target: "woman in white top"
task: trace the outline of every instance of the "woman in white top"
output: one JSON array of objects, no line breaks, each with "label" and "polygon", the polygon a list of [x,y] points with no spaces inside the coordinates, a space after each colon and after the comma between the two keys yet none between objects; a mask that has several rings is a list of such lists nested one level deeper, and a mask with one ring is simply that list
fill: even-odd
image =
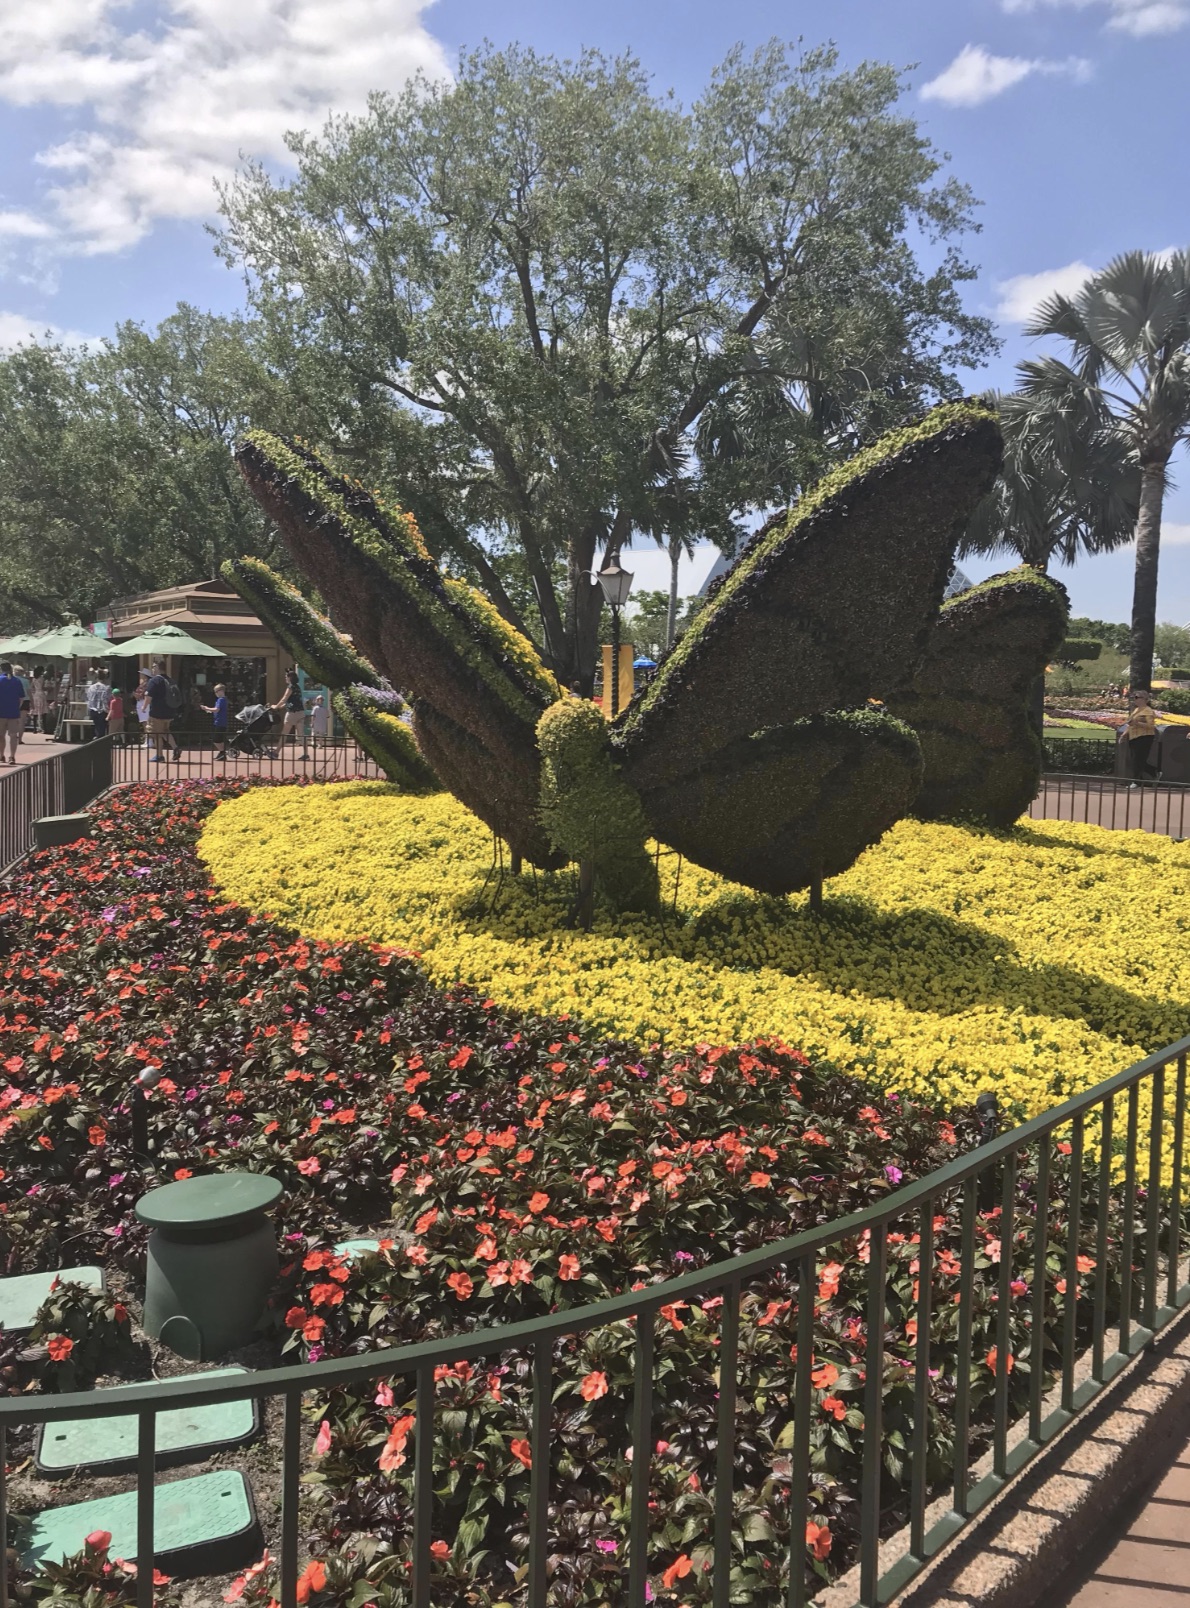
[{"label": "woman in white top", "polygon": [[31,707],[31,730],[44,733],[48,708],[45,667],[39,666],[34,669],[30,687]]}]

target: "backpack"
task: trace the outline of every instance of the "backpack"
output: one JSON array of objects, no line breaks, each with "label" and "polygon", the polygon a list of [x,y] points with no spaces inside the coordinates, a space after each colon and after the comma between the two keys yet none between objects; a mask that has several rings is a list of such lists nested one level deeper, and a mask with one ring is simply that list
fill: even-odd
[{"label": "backpack", "polygon": [[171,679],[166,682],[165,701],[170,710],[174,712],[180,711],[183,707],[184,700],[179,688]]}]

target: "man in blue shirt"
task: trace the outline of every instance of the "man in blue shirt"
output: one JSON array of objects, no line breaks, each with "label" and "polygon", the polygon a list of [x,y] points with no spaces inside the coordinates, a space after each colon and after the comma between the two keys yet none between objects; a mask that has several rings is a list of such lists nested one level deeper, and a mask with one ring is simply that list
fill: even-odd
[{"label": "man in blue shirt", "polygon": [[180,757],[180,748],[171,731],[171,721],[173,714],[168,695],[169,683],[164,673],[164,662],[159,660],[153,663],[151,675],[147,683],[146,690],[149,706],[148,734],[157,750],[152,763],[164,763],[163,749],[167,746],[171,747],[176,757]]},{"label": "man in blue shirt", "polygon": [[11,662],[0,663],[0,763],[16,764],[16,750],[21,738],[23,719],[21,704],[25,695],[22,681],[13,675]]},{"label": "man in blue shirt", "polygon": [[215,746],[213,758],[226,760],[228,756],[229,702],[224,683],[214,685],[215,702],[213,706],[202,705],[203,712],[211,714]]}]

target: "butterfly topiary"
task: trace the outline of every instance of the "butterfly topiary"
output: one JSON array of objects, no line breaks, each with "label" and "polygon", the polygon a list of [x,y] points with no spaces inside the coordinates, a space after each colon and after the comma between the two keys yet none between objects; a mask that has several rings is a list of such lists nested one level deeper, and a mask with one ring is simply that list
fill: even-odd
[{"label": "butterfly topiary", "polygon": [[[933,813],[953,798],[957,812],[997,819],[1037,781],[1041,751],[1028,725],[1024,692],[1043,668],[1062,601],[1059,587],[1040,610],[1005,604],[1021,589],[985,587],[940,613],[957,537],[999,470],[1001,445],[996,418],[980,405],[948,404],[859,454],[760,531],[650,683],[609,726],[558,708],[570,701],[529,641],[473,589],[437,570],[410,515],[390,508],[299,444],[253,431],[236,452],[247,484],[280,527],[295,563],[319,588],[367,661],[411,698],[417,747],[439,779],[520,856],[548,869],[573,858],[587,862],[618,907],[649,907],[658,897],[643,845],[649,834],[707,868],[763,891],[782,895],[842,871],[921,797]],[[956,771],[955,745],[968,759],[985,739],[994,758],[965,766],[963,786],[941,783]],[[968,671],[986,656],[996,667],[982,679]]]}]

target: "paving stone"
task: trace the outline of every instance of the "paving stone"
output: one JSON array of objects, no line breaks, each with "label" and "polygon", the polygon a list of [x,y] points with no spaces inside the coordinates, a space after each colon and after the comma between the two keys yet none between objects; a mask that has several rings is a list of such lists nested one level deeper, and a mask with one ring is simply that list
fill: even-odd
[{"label": "paving stone", "polygon": [[[134,1415],[69,1420],[44,1426],[38,1438],[37,1468],[46,1475],[61,1476],[82,1468],[106,1475],[134,1467],[137,1453],[138,1418]],[[157,1466],[204,1460],[212,1451],[245,1442],[255,1434],[258,1420],[257,1401],[250,1399],[202,1406],[184,1406],[159,1413],[156,1422]],[[207,1371],[203,1374],[176,1376],[214,1378],[235,1375],[249,1376],[250,1370],[235,1367]],[[128,1386],[111,1388],[113,1397]]]},{"label": "paving stone", "polygon": [[[229,1572],[244,1566],[260,1553],[261,1539],[251,1490],[242,1472],[227,1469],[156,1485],[154,1496],[154,1538],[156,1566],[168,1574],[189,1575]],[[82,1549],[86,1536],[97,1529],[111,1532],[110,1556],[135,1561],[138,1535],[136,1491],[44,1510],[36,1515],[19,1551],[28,1567],[47,1561],[60,1561]]]},{"label": "paving stone", "polygon": [[97,1290],[104,1289],[104,1275],[100,1268],[93,1266],[81,1266],[40,1273],[20,1275],[0,1279],[0,1325],[6,1333],[20,1333],[32,1327],[37,1310],[49,1295],[55,1281],[78,1283]]}]

